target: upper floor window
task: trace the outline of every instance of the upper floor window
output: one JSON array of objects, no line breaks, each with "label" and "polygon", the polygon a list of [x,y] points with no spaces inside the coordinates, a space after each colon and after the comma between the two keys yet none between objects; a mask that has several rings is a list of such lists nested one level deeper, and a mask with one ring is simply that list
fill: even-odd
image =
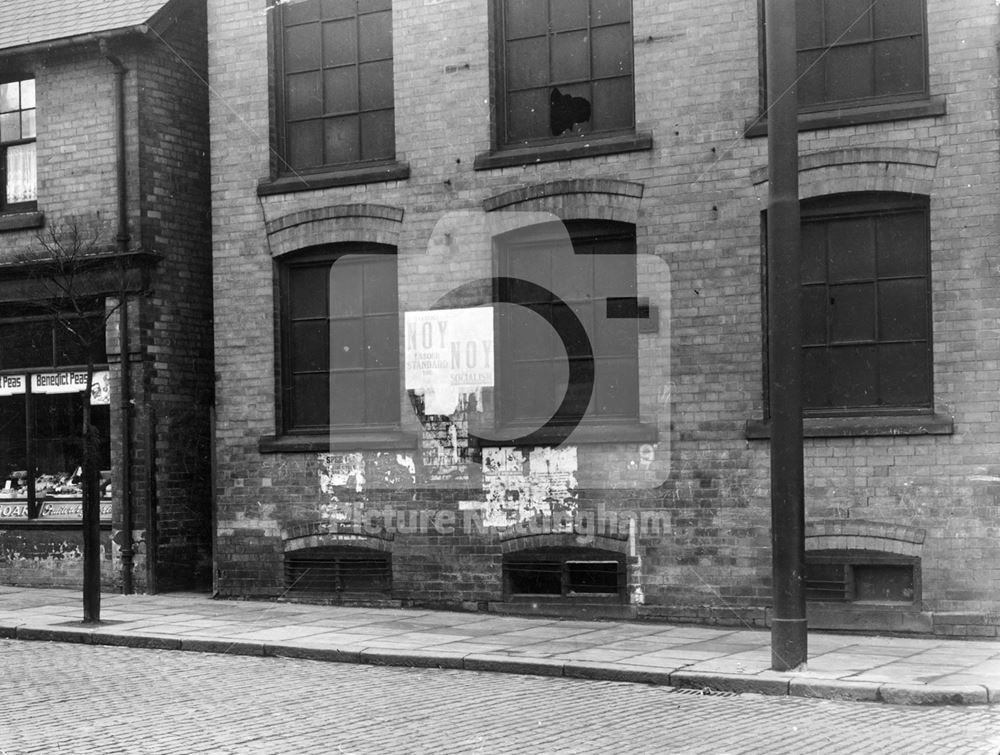
[{"label": "upper floor window", "polygon": [[804,110],[922,96],[927,93],[927,72],[924,0],[797,0],[796,7],[799,106]]},{"label": "upper floor window", "polygon": [[808,200],[802,203],[800,280],[801,286],[803,373],[803,407],[808,414],[834,414],[880,413],[904,410],[930,410],[932,406],[932,369],[928,210],[926,199],[903,194],[852,194]]},{"label": "upper floor window", "polygon": [[37,197],[35,81],[28,79],[0,82],[0,172],[0,183],[3,189],[0,195],[0,211],[11,210],[34,209]]},{"label": "upper floor window", "polygon": [[[500,279],[522,280],[537,284],[523,296],[501,291],[500,299],[519,305],[503,309],[497,329],[497,414],[503,425],[541,425],[547,422],[576,423],[582,421],[637,421],[639,416],[638,385],[638,320],[622,314],[620,305],[636,295],[636,246],[634,225],[614,222],[566,221],[572,247],[537,226],[500,242],[497,249]],[[575,354],[568,353],[576,344],[563,342],[559,333],[573,333],[565,319],[575,314],[590,345]],[[574,385],[571,369],[572,361],[593,361],[593,380]],[[557,411],[565,395],[571,398],[580,395],[575,415],[559,416]],[[583,399],[590,390],[589,402]]]},{"label": "upper floor window", "polygon": [[395,427],[400,419],[399,331],[395,248],[374,244],[342,244],[298,254],[281,266],[283,403],[284,428],[286,432],[312,432]]},{"label": "upper floor window", "polygon": [[634,129],[633,45],[631,0],[498,0],[498,133],[501,146],[517,145],[577,135],[617,132]]},{"label": "upper floor window", "polygon": [[395,157],[392,28],[391,0],[294,0],[277,4],[276,42],[279,95],[278,102],[278,127],[284,161],[294,172],[368,161],[389,160]]}]

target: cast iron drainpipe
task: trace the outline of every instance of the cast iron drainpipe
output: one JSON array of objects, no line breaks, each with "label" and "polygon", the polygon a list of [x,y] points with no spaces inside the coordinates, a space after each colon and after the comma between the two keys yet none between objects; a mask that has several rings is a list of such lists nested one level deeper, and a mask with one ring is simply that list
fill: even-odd
[{"label": "cast iron drainpipe", "polygon": [[121,274],[119,297],[119,344],[121,377],[120,406],[121,463],[122,529],[121,553],[122,563],[122,594],[133,594],[133,562],[131,476],[130,454],[131,398],[128,334],[128,301],[125,282],[125,256],[128,251],[130,237],[128,232],[125,133],[125,75],[127,71],[120,59],[110,53],[106,41],[102,39],[99,43],[101,52],[114,67],[115,75],[115,105],[117,129],[116,140],[116,184],[118,207],[118,226],[116,238]]}]

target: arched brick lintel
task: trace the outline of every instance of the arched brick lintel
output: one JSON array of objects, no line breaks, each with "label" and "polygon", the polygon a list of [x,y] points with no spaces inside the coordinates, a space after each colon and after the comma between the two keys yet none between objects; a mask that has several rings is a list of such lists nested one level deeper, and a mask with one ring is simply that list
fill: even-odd
[{"label": "arched brick lintel", "polygon": [[367,242],[397,246],[404,213],[402,208],[383,205],[360,203],[362,204],[335,205],[290,213],[266,222],[266,229],[272,255],[276,257],[307,247],[322,244],[345,242]]},{"label": "arched brick lintel", "polygon": [[856,520],[827,520],[807,523],[805,542],[805,551],[834,550],[838,551],[853,550],[862,550],[918,557],[921,553],[926,534],[924,529],[897,524]]},{"label": "arched brick lintel", "polygon": [[[880,191],[924,195],[931,195],[938,155],[937,151],[900,148],[852,148],[802,154],[799,160],[799,193],[800,199],[843,193]],[[752,171],[751,177],[756,197],[762,208],[767,207],[769,188],[766,167]]]},{"label": "arched brick lintel", "polygon": [[319,533],[288,538],[283,541],[283,549],[285,553],[320,547],[353,547],[388,552],[392,552],[392,541],[372,535],[341,533]]},{"label": "arched brick lintel", "polygon": [[483,201],[484,211],[510,210],[551,213],[563,220],[588,219],[608,220],[635,224],[638,218],[639,208],[644,191],[644,184],[615,179],[594,178],[590,179],[569,179],[536,184],[504,192]]},{"label": "arched brick lintel", "polygon": [[572,533],[548,533],[517,536],[502,540],[501,545],[502,553],[506,554],[536,549],[573,548],[585,548],[608,551],[628,555],[628,541],[601,535],[579,535]]}]

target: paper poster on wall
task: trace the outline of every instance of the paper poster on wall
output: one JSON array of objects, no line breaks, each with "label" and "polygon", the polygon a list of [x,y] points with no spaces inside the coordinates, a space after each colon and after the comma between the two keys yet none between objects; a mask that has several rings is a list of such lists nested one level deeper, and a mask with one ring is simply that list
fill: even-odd
[{"label": "paper poster on wall", "polygon": [[493,307],[477,307],[462,309],[448,309],[408,312],[404,316],[405,334],[405,387],[424,397],[424,411],[428,414],[450,414],[455,411],[462,395],[475,393],[494,384],[493,345]]},{"label": "paper poster on wall", "polygon": [[97,371],[93,374],[90,404],[103,406],[110,405],[110,386],[109,371]]}]

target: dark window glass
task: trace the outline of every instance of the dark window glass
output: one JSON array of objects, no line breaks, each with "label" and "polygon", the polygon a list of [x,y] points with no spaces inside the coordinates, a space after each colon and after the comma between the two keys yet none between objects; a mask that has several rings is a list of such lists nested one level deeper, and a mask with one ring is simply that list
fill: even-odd
[{"label": "dark window glass", "polygon": [[926,42],[924,36],[924,0],[796,0],[799,105],[806,109],[820,109],[833,105],[870,100],[913,97],[926,93]]},{"label": "dark window glass", "polygon": [[802,247],[801,280],[804,408],[813,413],[928,408],[932,405],[931,383],[930,300],[927,202],[896,195],[841,195],[802,203]]},{"label": "dark window glass", "polygon": [[0,183],[2,187],[0,194],[0,211],[33,209],[37,202],[35,80],[27,79],[0,82]]},{"label": "dark window glass", "polygon": [[530,596],[546,596],[554,598],[618,600],[623,598],[625,590],[625,566],[620,557],[610,552],[580,548],[556,548],[524,551],[505,557],[503,565],[505,592],[509,597]]},{"label": "dark window glass", "polygon": [[399,361],[396,256],[391,248],[377,245],[348,245],[307,252],[282,266],[283,328],[283,364],[286,398],[284,407],[286,431],[321,431],[327,428],[357,429],[399,424]]},{"label": "dark window glass", "polygon": [[634,128],[633,51],[630,0],[499,0],[501,33],[498,44],[502,62],[502,73],[498,88],[502,102],[500,140],[505,145],[586,134],[628,130]]},{"label": "dark window glass", "polygon": [[358,162],[391,159],[395,155],[393,80],[392,17],[390,2],[363,0],[299,0],[278,5],[283,123],[284,156],[291,170],[306,170]]},{"label": "dark window glass", "polygon": [[[501,422],[543,424],[555,415],[564,396],[582,395],[588,385],[568,384],[571,358],[567,352],[586,352],[588,343],[594,359],[593,392],[584,416],[591,419],[634,420],[638,419],[638,320],[633,317],[608,317],[609,301],[618,301],[636,292],[636,260],[634,226],[620,223],[567,222],[569,238],[541,230],[502,240],[498,245],[498,268],[502,277],[526,280],[539,286],[535,294],[523,296],[504,295],[504,300],[515,300],[519,306],[505,306],[499,310],[498,334],[499,412]],[[574,318],[584,327],[579,337],[566,337],[566,348],[558,333],[571,334]],[[567,422],[579,421],[580,417],[565,417]],[[556,297],[568,306],[556,306]]]}]

